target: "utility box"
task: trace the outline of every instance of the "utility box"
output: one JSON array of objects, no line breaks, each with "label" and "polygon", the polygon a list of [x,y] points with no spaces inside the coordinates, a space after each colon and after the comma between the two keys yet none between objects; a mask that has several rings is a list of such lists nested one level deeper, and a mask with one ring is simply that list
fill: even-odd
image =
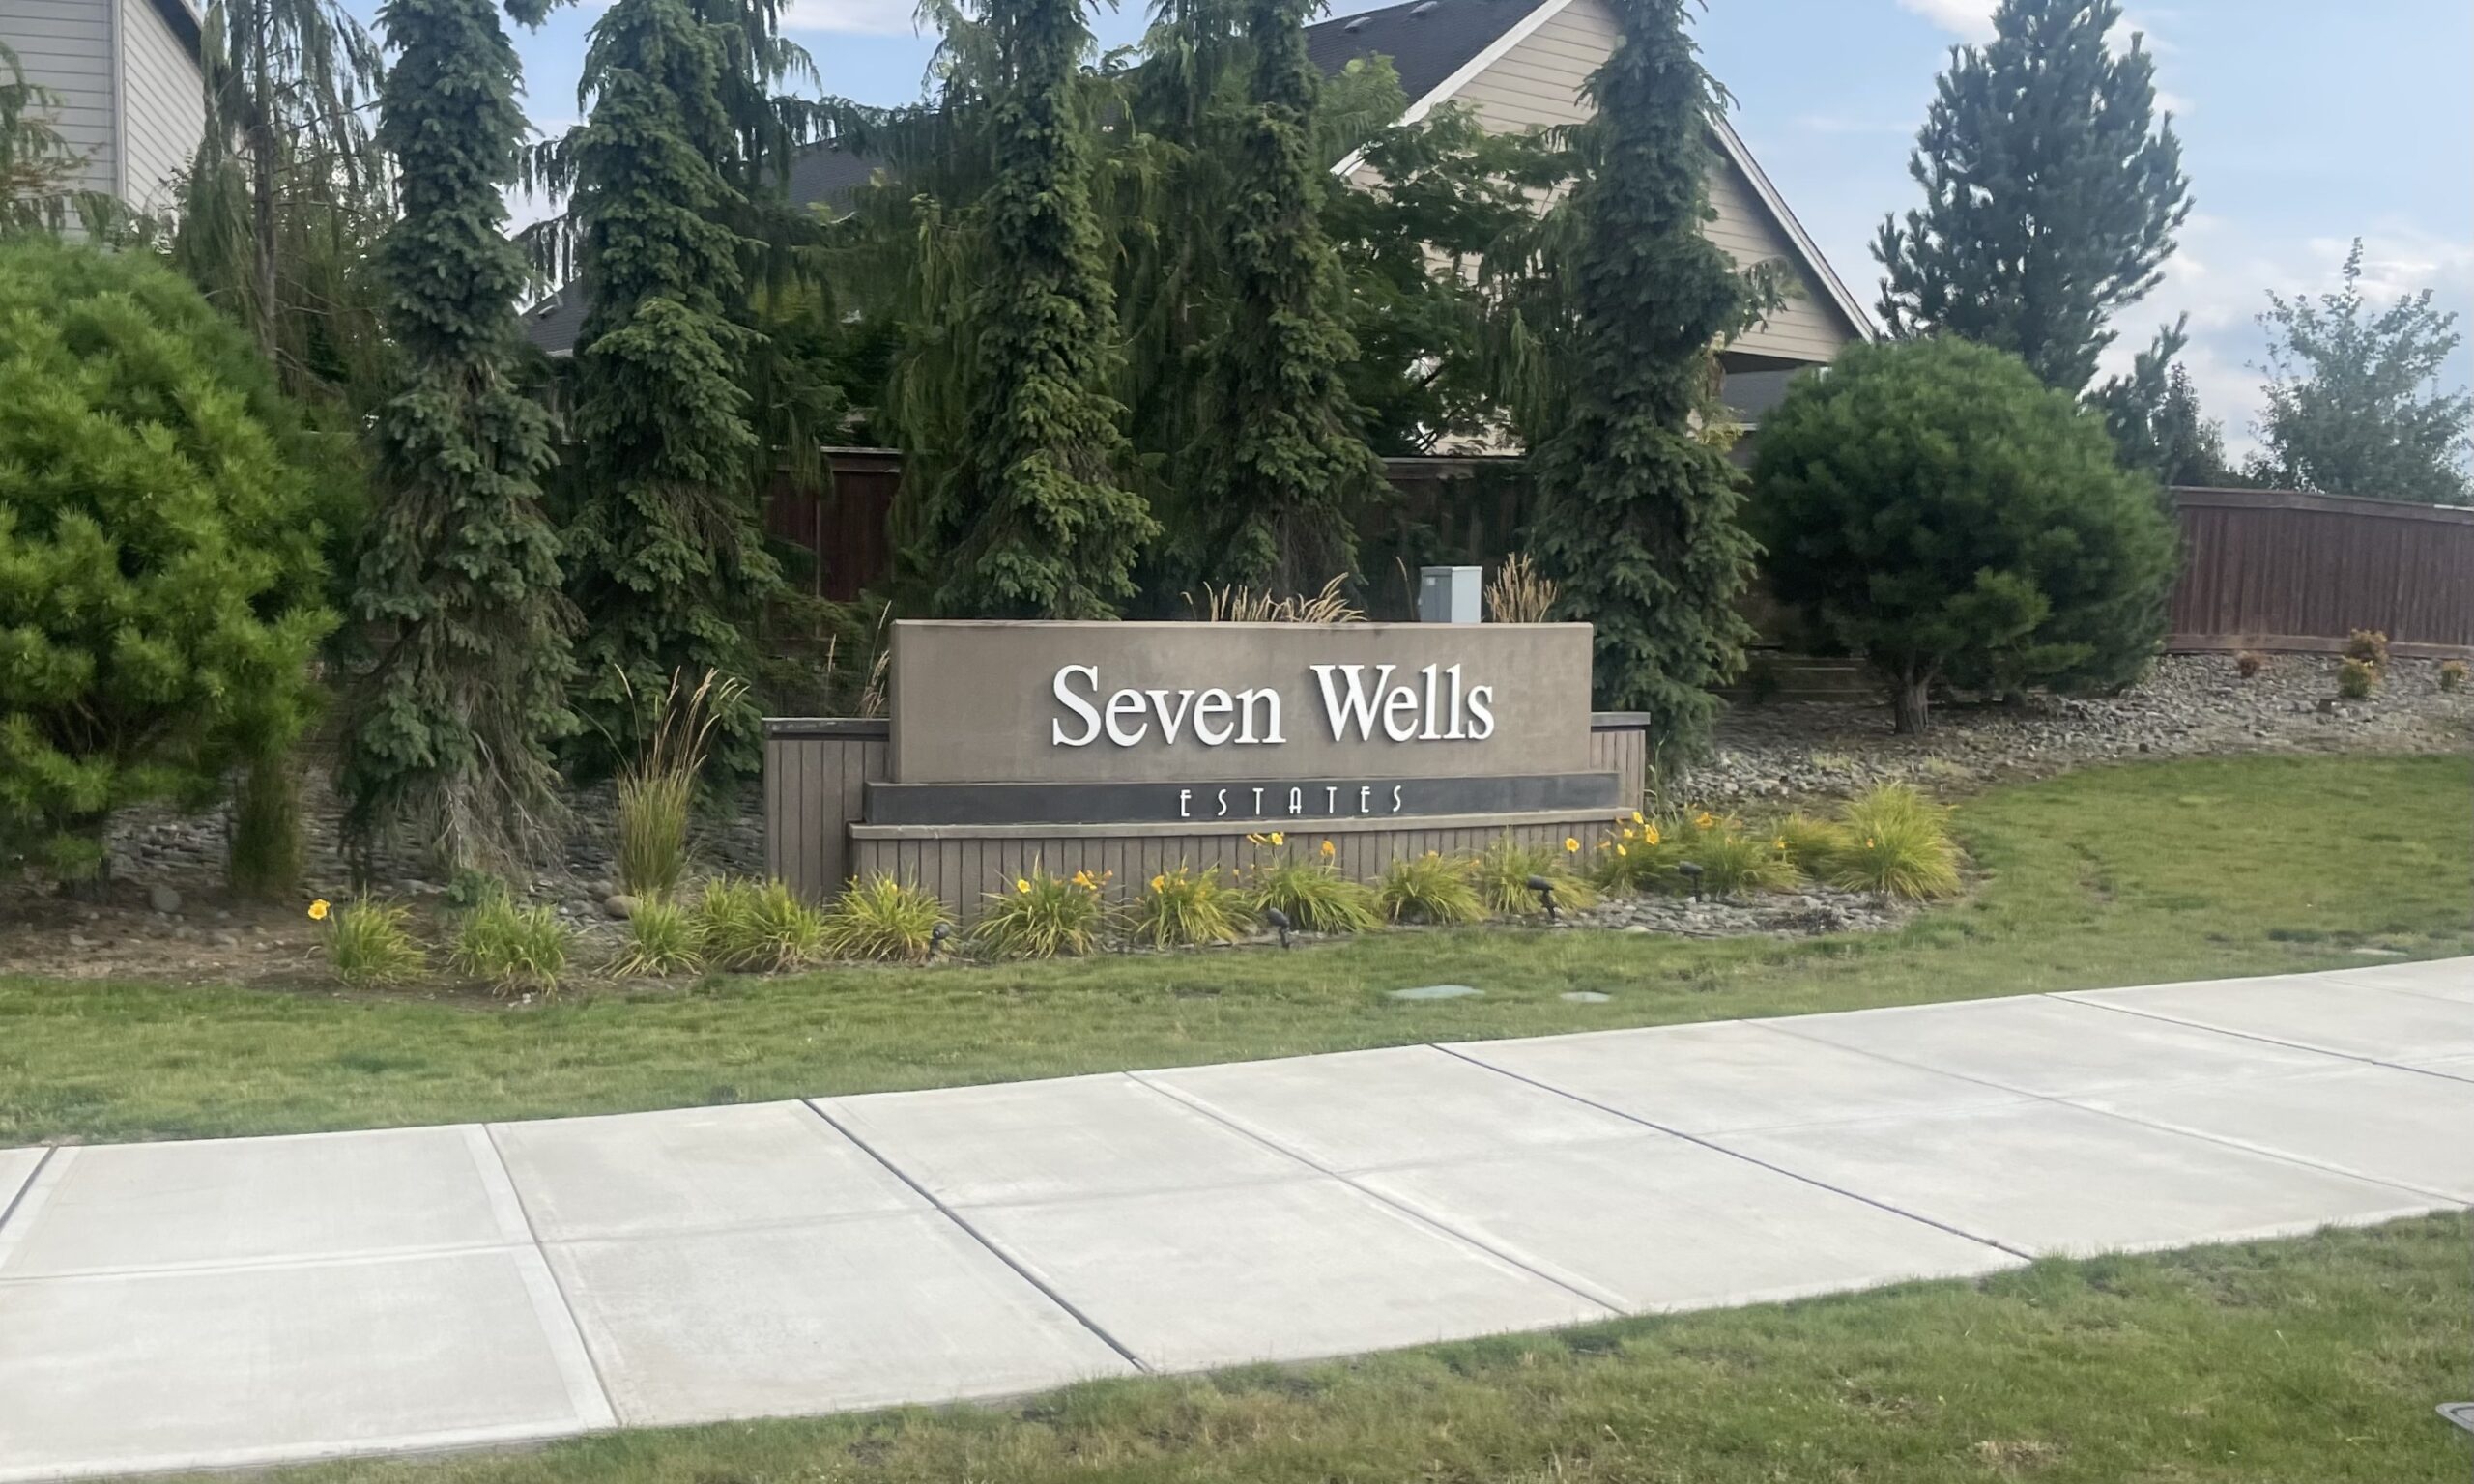
[{"label": "utility box", "polygon": [[1426,566],[1420,569],[1418,618],[1423,623],[1478,623],[1482,621],[1482,568],[1476,566]]}]

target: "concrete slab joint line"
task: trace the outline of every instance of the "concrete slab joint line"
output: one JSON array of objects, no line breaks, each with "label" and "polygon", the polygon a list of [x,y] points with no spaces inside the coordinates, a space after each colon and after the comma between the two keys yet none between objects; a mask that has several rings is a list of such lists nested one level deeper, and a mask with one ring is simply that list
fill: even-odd
[{"label": "concrete slab joint line", "polygon": [[1149,1373],[1153,1367],[996,1243],[991,1242],[981,1232],[851,1129],[830,1116],[814,1099],[805,1099],[801,1105],[880,1164],[971,1239],[1139,1372]]},{"label": "concrete slab joint line", "polygon": [[555,1265],[551,1264],[537,1229],[500,1147],[494,1126],[481,1126],[480,1130],[496,1179],[491,1187],[494,1202],[502,1189],[534,1252],[541,1258],[541,1271],[559,1301],[559,1310],[577,1348],[587,1357],[593,1387],[593,1401],[608,1426],[618,1426],[618,1413],[607,1378],[591,1346],[586,1341],[573,1298],[559,1278]]}]

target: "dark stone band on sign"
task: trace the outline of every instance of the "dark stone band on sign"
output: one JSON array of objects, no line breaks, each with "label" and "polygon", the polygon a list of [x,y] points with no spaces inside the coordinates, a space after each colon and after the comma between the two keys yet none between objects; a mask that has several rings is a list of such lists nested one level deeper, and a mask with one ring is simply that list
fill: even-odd
[{"label": "dark stone band on sign", "polygon": [[871,825],[926,826],[1028,824],[1170,823],[1287,829],[1344,819],[1410,819],[1426,816],[1612,810],[1624,803],[1618,776],[1612,771],[1472,777],[1214,781],[1186,783],[921,784],[867,783],[864,820]]}]

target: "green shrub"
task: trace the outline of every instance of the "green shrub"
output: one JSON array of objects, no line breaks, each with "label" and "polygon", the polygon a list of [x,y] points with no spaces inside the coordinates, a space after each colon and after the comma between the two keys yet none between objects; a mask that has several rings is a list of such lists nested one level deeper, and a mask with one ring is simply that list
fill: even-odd
[{"label": "green shrub", "polygon": [[1849,842],[1846,827],[1838,822],[1797,812],[1790,814],[1773,826],[1773,838],[1782,843],[1785,854],[1803,874],[1818,877],[1823,876],[1833,860]]},{"label": "green shrub", "polygon": [[718,880],[707,885],[698,899],[695,916],[702,929],[707,961],[718,968],[751,972],[781,972],[817,959],[824,950],[825,928],[822,914],[798,899],[783,881],[738,878]]},{"label": "green shrub", "polygon": [[[1718,827],[1700,833],[1683,856],[1701,869],[1700,889],[1707,896],[1728,898],[1749,893],[1787,890],[1798,884],[1801,873],[1787,849],[1782,836],[1749,833],[1740,821],[1728,819]],[[1678,871],[1678,887],[1688,888],[1691,883]]]},{"label": "green shrub", "polygon": [[1577,838],[1568,839],[1568,849],[1550,844],[1522,845],[1507,834],[1479,855],[1473,865],[1473,883],[1484,907],[1491,913],[1506,916],[1542,915],[1545,909],[1528,881],[1534,876],[1548,881],[1560,910],[1582,910],[1596,903],[1596,893],[1574,867],[1581,848]]},{"label": "green shrub", "polygon": [[651,701],[644,725],[645,742],[634,759],[619,770],[617,782],[617,870],[624,892],[642,897],[675,890],[686,876],[689,860],[688,833],[698,780],[718,717],[734,707],[747,687],[709,669],[691,690],[682,671],[674,671],[665,694]]},{"label": "green shrub", "polygon": [[1948,809],[1933,804],[1911,786],[1894,785],[1880,786],[1848,803],[1841,818],[1849,838],[1828,864],[1826,879],[1834,886],[1910,899],[1932,899],[1955,894],[1959,887],[1957,847],[1947,833]]},{"label": "green shrub", "polygon": [[426,966],[426,956],[409,929],[409,909],[360,897],[332,909],[323,899],[311,904],[310,916],[328,918],[327,951],[331,969],[337,980],[354,988],[394,984],[418,976]]},{"label": "green shrub", "polygon": [[2448,659],[2438,667],[2438,686],[2441,691],[2452,693],[2462,690],[2467,681],[2469,670],[2467,662],[2461,659]]},{"label": "green shrub", "polygon": [[2363,663],[2375,671],[2383,671],[2388,667],[2390,658],[2390,641],[2384,631],[2358,629],[2350,632],[2342,652],[2345,658]]},{"label": "green shrub", "polygon": [[467,866],[456,870],[442,891],[442,899],[451,910],[468,911],[495,902],[505,902],[512,899],[511,887],[505,879],[489,871]]},{"label": "green shrub", "polygon": [[824,916],[823,951],[832,957],[882,961],[923,961],[933,954],[937,926],[951,921],[940,900],[916,887],[880,873],[850,882]]},{"label": "green shrub", "polygon": [[1474,863],[1466,858],[1449,857],[1430,851],[1423,855],[1395,857],[1383,870],[1374,887],[1376,910],[1389,922],[1453,926],[1482,921],[1487,913],[1474,883]]},{"label": "green shrub", "polygon": [[556,994],[568,962],[574,931],[547,905],[521,907],[503,898],[485,902],[465,916],[449,955],[450,965],[460,974],[487,983],[497,992],[536,991],[547,996]]},{"label": "green shrub", "polygon": [[2358,700],[2369,699],[2374,692],[2380,673],[2378,667],[2362,659],[2349,657],[2342,661],[2339,670],[2337,686],[2338,694],[2342,699]]},{"label": "green shrub", "polygon": [[103,830],[116,810],[153,799],[194,810],[212,802],[236,763],[287,746],[305,726],[315,650],[337,621],[325,603],[323,482],[312,478],[312,442],[247,338],[184,280],[144,252],[109,253],[31,234],[0,243],[0,862],[24,856],[61,879],[88,878],[103,868]]},{"label": "green shrub", "polygon": [[1250,916],[1263,920],[1271,909],[1282,912],[1297,929],[1321,933],[1341,934],[1369,930],[1382,924],[1371,888],[1341,875],[1330,861],[1311,861],[1285,856],[1258,862],[1249,870],[1240,888]]},{"label": "green shrub", "polygon": [[1079,871],[1070,879],[1043,871],[1035,863],[1026,875],[1017,878],[1011,890],[987,895],[984,912],[972,931],[973,942],[994,956],[1039,958],[1084,956],[1098,948],[1109,915],[1102,898],[1106,877]]},{"label": "green shrub", "polygon": [[1233,893],[1223,884],[1217,868],[1196,869],[1184,864],[1154,876],[1136,901],[1129,925],[1129,936],[1137,942],[1163,948],[1232,941],[1240,932],[1240,909]]},{"label": "green shrub", "polygon": [[1851,347],[1824,377],[1800,377],[1762,422],[1752,494],[1745,503],[1775,597],[1872,665],[1890,692],[1896,728],[1914,732],[1928,726],[1928,699],[1936,683],[2001,694],[2040,684],[2066,691],[2105,690],[2137,678],[2166,632],[2166,601],[2176,566],[2177,535],[2149,477],[2124,470],[2102,414],[2048,387],[2012,353],[1944,336]]},{"label": "green shrub", "polygon": [[689,907],[668,897],[639,897],[626,919],[626,938],[622,949],[610,965],[610,973],[622,977],[665,977],[697,972],[704,965],[704,931],[701,920]]}]

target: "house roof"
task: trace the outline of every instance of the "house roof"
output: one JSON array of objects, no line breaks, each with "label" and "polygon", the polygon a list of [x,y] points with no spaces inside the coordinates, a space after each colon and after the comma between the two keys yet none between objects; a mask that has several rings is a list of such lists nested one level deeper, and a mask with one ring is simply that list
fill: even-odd
[{"label": "house roof", "polygon": [[[1358,58],[1379,55],[1391,58],[1409,103],[1401,122],[1421,120],[1574,0],[1404,0],[1400,3],[1307,26],[1308,53],[1323,73],[1334,74]],[[1833,304],[1864,339],[1877,336],[1872,322],[1760,168],[1730,123],[1721,117],[1717,122],[1718,143],[1781,228]],[[866,157],[828,144],[804,149],[793,161],[789,194],[793,205],[822,204],[838,215],[877,166]],[[586,309],[579,286],[571,283],[527,312],[524,329],[533,343],[552,355],[571,354]],[[1354,153],[1334,169],[1343,176],[1355,169],[1361,158]]]}]

